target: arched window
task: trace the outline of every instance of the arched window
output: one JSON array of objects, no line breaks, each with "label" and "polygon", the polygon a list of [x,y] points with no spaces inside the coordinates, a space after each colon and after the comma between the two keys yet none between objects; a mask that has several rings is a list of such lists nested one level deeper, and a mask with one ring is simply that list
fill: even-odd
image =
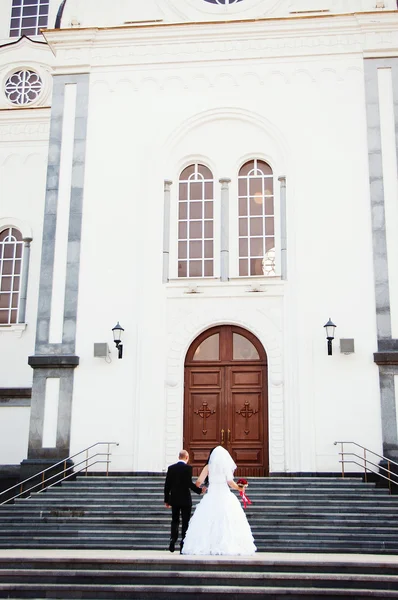
[{"label": "arched window", "polygon": [[270,276],[275,275],[275,238],[274,215],[273,175],[271,167],[265,162],[255,159],[244,164],[239,171],[238,182],[238,199],[239,207],[238,211],[239,225],[239,276]]},{"label": "arched window", "polygon": [[21,232],[15,228],[9,227],[0,231],[0,325],[5,325],[18,323],[18,317],[20,298],[21,272],[24,241],[23,243]]},{"label": "arched window", "polygon": [[214,228],[213,221],[214,187],[213,175],[209,168],[201,164],[194,164],[185,168],[182,172],[179,179],[178,241],[178,277],[212,277],[214,272]]}]

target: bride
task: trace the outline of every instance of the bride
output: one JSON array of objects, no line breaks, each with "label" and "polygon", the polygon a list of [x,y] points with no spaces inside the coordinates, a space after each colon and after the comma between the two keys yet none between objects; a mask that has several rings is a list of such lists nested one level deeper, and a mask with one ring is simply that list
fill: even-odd
[{"label": "bride", "polygon": [[237,497],[231,493],[230,488],[240,490],[239,486],[233,481],[233,476],[236,466],[229,453],[221,446],[217,446],[211,453],[208,463],[202,471],[195,485],[201,485],[208,475],[209,481],[208,492],[204,495],[190,521],[182,549],[182,554],[197,555],[251,555],[255,553],[256,548],[248,521]]}]

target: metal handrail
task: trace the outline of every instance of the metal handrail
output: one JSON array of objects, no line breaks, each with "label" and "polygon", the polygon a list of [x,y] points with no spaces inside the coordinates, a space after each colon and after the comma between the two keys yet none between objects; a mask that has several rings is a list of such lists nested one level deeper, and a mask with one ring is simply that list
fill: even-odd
[{"label": "metal handrail", "polygon": [[[363,446],[355,442],[349,441],[335,441],[334,445],[341,444],[341,450],[339,454],[341,458],[340,462],[342,466],[342,478],[345,478],[345,471],[344,466],[349,463],[358,465],[364,469],[364,479],[367,483],[367,474],[370,472],[388,481],[389,492],[391,495],[392,489],[392,484],[398,485],[397,473],[391,470],[391,464],[398,466],[398,463]],[[364,455],[360,455],[354,452],[349,452],[344,450],[344,444],[350,444],[362,449]],[[370,460],[368,454],[375,456],[387,462],[387,468]],[[359,462],[355,460],[346,460],[348,456],[356,458],[363,462]],[[384,471],[387,475],[384,474],[379,471]]]},{"label": "metal handrail", "polygon": [[[26,495],[38,487],[42,488],[37,492],[40,493],[53,486],[61,480],[65,480],[74,475],[83,471],[88,475],[88,468],[96,464],[101,463],[106,464],[106,475],[109,476],[110,453],[110,447],[120,445],[115,442],[98,442],[72,455],[67,457],[58,462],[9,488],[0,493],[0,505],[8,503],[23,495]],[[107,445],[107,452],[97,452],[89,457],[89,452],[93,447]],[[79,462],[67,467],[67,462],[84,453],[86,453],[85,458]],[[44,477],[46,473],[63,464],[64,468],[48,478]],[[21,489],[19,493],[1,502],[1,498],[17,488]],[[40,478],[39,482],[26,489],[23,489],[24,484],[36,479]],[[88,463],[98,456],[106,456],[108,460],[96,460],[93,462]],[[76,471],[76,467],[85,464],[82,468]],[[72,469],[75,469],[67,475],[65,474]],[[54,483],[48,483],[55,479]]]}]

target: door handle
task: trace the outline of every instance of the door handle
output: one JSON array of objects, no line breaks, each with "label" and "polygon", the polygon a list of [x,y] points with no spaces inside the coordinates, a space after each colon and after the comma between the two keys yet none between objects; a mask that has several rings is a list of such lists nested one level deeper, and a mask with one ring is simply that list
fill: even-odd
[{"label": "door handle", "polygon": [[224,445],[224,433],[225,433],[224,429],[221,429],[221,445]]},{"label": "door handle", "polygon": [[231,433],[230,429],[228,429],[227,434],[228,434],[228,438],[227,439],[229,443],[231,440]]}]

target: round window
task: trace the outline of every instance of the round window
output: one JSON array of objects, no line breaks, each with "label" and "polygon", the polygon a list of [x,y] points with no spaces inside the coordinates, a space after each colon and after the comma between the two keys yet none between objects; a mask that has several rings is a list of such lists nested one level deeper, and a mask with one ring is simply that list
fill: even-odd
[{"label": "round window", "polygon": [[8,100],[14,104],[19,105],[26,105],[34,102],[39,96],[43,87],[42,81],[39,75],[35,72],[30,70],[24,69],[15,72],[7,78],[5,85],[5,94]]}]

